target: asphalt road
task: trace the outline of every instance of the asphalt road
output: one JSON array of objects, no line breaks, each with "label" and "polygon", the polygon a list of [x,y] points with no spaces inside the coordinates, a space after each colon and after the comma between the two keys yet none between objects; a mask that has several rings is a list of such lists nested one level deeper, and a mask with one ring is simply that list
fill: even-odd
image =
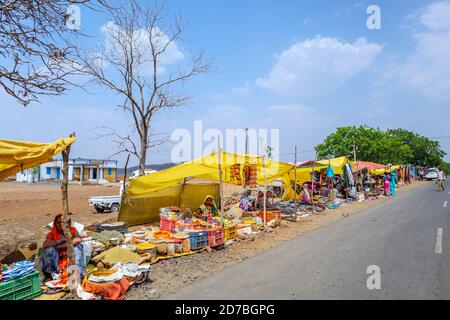
[{"label": "asphalt road", "polygon": [[[450,182],[447,182],[445,193],[437,192],[436,184],[432,183],[416,188],[380,205],[371,208],[356,215],[341,219],[298,237],[202,280],[195,284],[181,290],[167,299],[250,299],[276,300],[281,299],[450,299]],[[380,271],[380,289],[368,289],[367,280],[376,286],[376,272],[367,273],[369,266],[378,266]]]}]

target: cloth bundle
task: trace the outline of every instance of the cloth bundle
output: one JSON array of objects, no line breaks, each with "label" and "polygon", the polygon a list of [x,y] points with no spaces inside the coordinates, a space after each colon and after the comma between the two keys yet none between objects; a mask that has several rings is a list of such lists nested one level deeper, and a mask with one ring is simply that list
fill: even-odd
[{"label": "cloth bundle", "polygon": [[168,220],[175,220],[175,221],[182,217],[182,213],[180,209],[176,207],[170,207],[166,208],[160,208],[160,218]]},{"label": "cloth bundle", "polygon": [[0,282],[3,281],[9,281],[23,276],[33,272],[35,270],[34,267],[34,263],[31,261],[22,261],[14,263],[13,263],[9,268],[1,273],[0,278]]}]

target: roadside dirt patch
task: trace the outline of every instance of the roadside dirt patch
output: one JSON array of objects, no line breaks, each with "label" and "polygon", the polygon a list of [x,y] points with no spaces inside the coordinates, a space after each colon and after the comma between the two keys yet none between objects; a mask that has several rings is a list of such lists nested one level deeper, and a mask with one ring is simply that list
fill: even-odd
[{"label": "roadside dirt patch", "polygon": [[[13,182],[2,182],[0,185],[0,258],[17,247],[27,246],[29,242],[38,241],[43,238],[39,233],[39,229],[50,222],[56,214],[60,213],[62,208],[61,191],[60,185],[56,183],[42,183],[32,184]],[[118,217],[117,214],[97,214],[93,208],[89,206],[88,201],[89,196],[114,195],[119,194],[119,184],[103,185],[86,185],[82,186],[74,184],[69,184],[69,205],[70,211],[74,213],[73,219],[78,222],[87,225]]]}]

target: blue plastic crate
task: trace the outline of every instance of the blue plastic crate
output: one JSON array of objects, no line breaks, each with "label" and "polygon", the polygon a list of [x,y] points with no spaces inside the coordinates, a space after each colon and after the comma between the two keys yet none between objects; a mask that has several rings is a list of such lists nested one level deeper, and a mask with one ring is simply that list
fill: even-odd
[{"label": "blue plastic crate", "polygon": [[198,250],[208,246],[208,233],[205,231],[194,231],[189,233],[190,247],[191,250]]}]

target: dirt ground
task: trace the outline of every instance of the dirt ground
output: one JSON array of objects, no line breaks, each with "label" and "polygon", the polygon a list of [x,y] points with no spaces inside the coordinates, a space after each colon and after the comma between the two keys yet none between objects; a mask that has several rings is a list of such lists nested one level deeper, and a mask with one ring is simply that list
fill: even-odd
[{"label": "dirt ground", "polygon": [[[318,213],[303,219],[296,223],[283,220],[280,227],[261,233],[251,240],[239,240],[221,250],[204,251],[200,253],[163,261],[151,266],[150,273],[150,282],[138,286],[132,287],[126,295],[126,299],[138,300],[163,298],[213,273],[218,272],[229,266],[242,261],[280,244],[285,241],[329,223],[362,212],[368,208],[393,199],[389,197],[381,197],[376,200],[350,203],[333,210],[328,209],[322,213]],[[399,194],[420,186],[427,182],[415,182],[410,185],[400,186]]]},{"label": "dirt ground", "polygon": [[[38,231],[41,227],[51,222],[53,218],[56,214],[61,212],[62,205],[60,184],[56,183],[42,183],[32,184],[16,182],[2,182],[0,185],[0,258],[15,249],[16,246],[21,247],[34,241],[38,241],[42,236]],[[97,214],[94,208],[88,205],[88,198],[91,196],[114,195],[119,195],[119,184],[97,185],[87,185],[69,184],[69,205],[70,211],[74,213],[73,220],[86,225],[102,222],[109,219],[116,218],[118,214]]]}]

